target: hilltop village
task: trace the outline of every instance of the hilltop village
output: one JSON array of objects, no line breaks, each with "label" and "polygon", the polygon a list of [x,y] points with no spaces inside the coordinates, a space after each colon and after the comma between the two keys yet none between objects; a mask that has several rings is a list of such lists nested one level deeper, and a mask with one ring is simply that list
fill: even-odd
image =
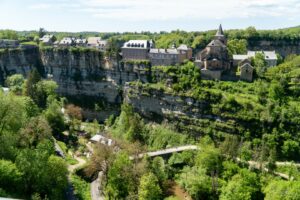
[{"label": "hilltop village", "polygon": [[300,27],[275,30],[257,30],[253,27],[241,30],[223,30],[221,24],[217,30],[198,32],[177,31],[153,33],[149,32],[133,33],[61,32],[0,30],[0,85],[0,131],[0,197],[35,200],[102,200],[106,199],[161,200],[300,200],[300,131]]},{"label": "hilltop village", "polygon": [[[149,61],[151,66],[178,66],[188,61],[194,62],[201,70],[201,75],[203,79],[214,80],[235,80],[252,81],[254,76],[254,68],[251,63],[251,59],[255,57],[256,54],[262,54],[269,68],[277,65],[277,55],[275,51],[267,51],[263,49],[255,51],[249,51],[244,55],[229,55],[227,44],[227,39],[222,28],[222,25],[220,25],[213,39],[203,50],[196,52],[185,44],[180,44],[177,48],[174,43],[170,48],[155,48],[155,41],[151,40],[129,40],[122,45],[120,55],[123,62],[138,61]],[[52,46],[56,48],[61,47],[79,47],[94,48],[105,53],[109,47],[109,42],[98,37],[89,37],[85,39],[73,37],[65,37],[59,41],[57,41],[54,35],[46,34],[38,40],[39,42],[47,46]],[[26,48],[30,48],[30,45],[25,45],[19,44],[18,40],[2,40],[0,42],[0,48],[16,48],[21,47]]]}]

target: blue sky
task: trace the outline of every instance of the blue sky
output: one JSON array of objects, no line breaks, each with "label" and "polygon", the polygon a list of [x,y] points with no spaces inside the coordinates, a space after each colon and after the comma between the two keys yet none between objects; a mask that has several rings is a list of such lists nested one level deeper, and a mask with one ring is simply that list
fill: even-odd
[{"label": "blue sky", "polygon": [[189,31],[198,31],[216,29],[219,23],[223,24],[224,29],[247,28],[245,27],[254,26],[258,29],[272,29],[296,26],[300,25],[300,0],[0,0],[0,29],[29,30],[37,30],[40,26],[50,31],[88,31],[111,32],[117,31],[121,32],[126,31],[167,31],[179,29]]}]

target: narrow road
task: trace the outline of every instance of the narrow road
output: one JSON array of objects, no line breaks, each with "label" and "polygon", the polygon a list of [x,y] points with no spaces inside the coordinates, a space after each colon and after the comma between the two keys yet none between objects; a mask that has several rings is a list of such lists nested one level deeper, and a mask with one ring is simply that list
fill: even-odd
[{"label": "narrow road", "polygon": [[103,172],[101,172],[103,171],[99,172],[97,179],[92,182],[91,185],[91,196],[92,200],[105,200],[105,198],[101,189],[102,184]]}]

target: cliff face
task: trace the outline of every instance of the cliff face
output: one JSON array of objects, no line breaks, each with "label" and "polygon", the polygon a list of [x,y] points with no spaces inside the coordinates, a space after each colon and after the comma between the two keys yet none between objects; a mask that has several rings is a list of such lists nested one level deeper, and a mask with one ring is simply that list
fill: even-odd
[{"label": "cliff face", "polygon": [[38,49],[35,48],[31,49],[12,49],[0,50],[0,83],[2,86],[7,76],[18,73],[18,74],[22,74],[24,75],[28,73],[33,67],[37,67],[40,72],[43,73],[43,69],[40,66],[39,57],[39,53]]},{"label": "cliff face", "polygon": [[146,118],[160,122],[163,120],[170,120],[179,129],[187,132],[191,134],[208,133],[212,130],[216,132],[233,133],[233,134],[248,129],[242,122],[238,122],[233,119],[223,118],[217,115],[213,115],[211,111],[211,105],[209,101],[200,101],[190,97],[168,93],[155,88],[145,89],[145,86],[138,86],[130,84],[126,84],[124,87],[124,102],[131,104],[136,111]]},{"label": "cliff face", "polygon": [[139,79],[145,82],[147,78],[148,71],[147,66],[131,64],[127,64],[119,66],[117,61],[113,59],[104,59],[103,53],[92,49],[85,49],[83,50],[75,48],[49,48],[43,49],[33,48],[31,49],[16,49],[1,51],[0,54],[0,84],[3,85],[7,76],[18,73],[27,76],[28,72],[34,67],[37,67],[39,71],[43,74],[45,78],[51,78],[59,84],[58,93],[62,95],[79,97],[82,96],[88,96],[97,97],[104,100],[109,103],[121,103],[122,99],[120,94],[122,83]]},{"label": "cliff face", "polygon": [[274,51],[274,50],[282,56],[284,57],[291,54],[300,54],[300,41],[287,41],[283,40],[271,41],[265,40],[261,40],[259,41],[248,41],[248,47],[250,50],[254,50],[256,51],[261,50],[270,51]]}]

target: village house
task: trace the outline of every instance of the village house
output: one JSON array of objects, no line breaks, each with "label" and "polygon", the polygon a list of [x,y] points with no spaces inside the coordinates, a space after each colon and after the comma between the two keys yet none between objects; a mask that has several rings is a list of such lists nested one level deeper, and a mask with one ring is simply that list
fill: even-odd
[{"label": "village house", "polygon": [[73,37],[65,37],[59,42],[59,46],[73,46],[75,43],[75,38]]},{"label": "village house", "polygon": [[246,59],[250,59],[254,57],[255,57],[256,54],[259,53],[263,54],[267,64],[270,67],[276,66],[277,64],[277,56],[275,51],[248,51],[246,55],[233,55],[233,66],[240,66],[240,64],[239,63]]},{"label": "village house", "polygon": [[46,45],[52,45],[54,43],[55,39],[54,35],[48,34],[45,35],[41,38],[38,40]]},{"label": "village house", "polygon": [[84,39],[79,38],[75,39],[75,42],[76,46],[86,46],[87,44],[87,40],[85,39]]},{"label": "village house", "polygon": [[154,43],[150,40],[131,40],[127,42],[126,42],[121,49],[121,55],[123,56],[123,60],[148,60],[149,58],[149,52],[151,48],[154,48]]},{"label": "village house", "polygon": [[101,51],[106,51],[107,47],[108,47],[108,43],[107,40],[102,40],[101,37],[89,37],[87,40],[87,46],[89,47],[93,47],[99,49]]},{"label": "village house", "polygon": [[17,40],[4,39],[0,39],[0,48],[15,48],[19,47],[19,41]]}]

